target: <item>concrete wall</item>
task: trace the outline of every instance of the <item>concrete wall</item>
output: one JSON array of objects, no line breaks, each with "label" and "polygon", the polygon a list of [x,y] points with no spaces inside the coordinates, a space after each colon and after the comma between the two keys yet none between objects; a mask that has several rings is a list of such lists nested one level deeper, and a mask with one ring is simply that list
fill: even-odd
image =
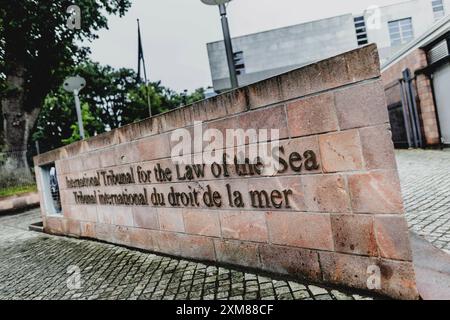
[{"label": "concrete wall", "polygon": [[[315,61],[322,59],[353,49],[357,47],[356,36],[352,14],[340,16],[274,30],[233,38],[233,48],[235,52],[244,51],[246,74],[239,76],[240,85],[247,85]],[[230,88],[228,68],[223,41],[219,41],[207,44],[213,85],[216,91]]]},{"label": "concrete wall", "polygon": [[[380,286],[376,292],[407,300],[418,298],[399,181],[390,133],[376,46],[370,45],[186,107],[175,110],[39,156],[34,159],[39,190],[42,195],[42,166],[54,162],[59,176],[63,213],[59,215],[48,215],[43,203],[42,213],[45,232],[91,238],[178,256],[263,270],[331,284],[367,289],[372,271],[380,270]],[[155,170],[157,163],[175,173],[175,166],[171,157],[172,135],[175,129],[186,128],[192,131],[195,121],[203,121],[203,129],[277,129],[286,156],[297,150],[303,161],[299,171],[292,168],[270,175],[237,175],[236,168],[228,162],[229,176],[214,176],[206,165],[206,176],[187,182],[176,178],[169,182],[136,182],[122,185],[71,188],[66,180],[96,176],[99,172],[113,170],[117,173],[144,170]],[[209,189],[219,192],[220,204],[210,207],[204,199],[197,205],[177,206],[148,204],[130,206],[124,205],[80,204],[76,194],[148,192],[149,197],[154,187],[167,196],[171,187],[186,193],[189,187],[201,190],[206,196]],[[251,206],[250,194],[256,190],[288,190],[289,206],[285,200],[281,207],[269,204],[262,206]],[[227,196],[227,184],[243,196],[244,206],[233,205]]]},{"label": "concrete wall", "polygon": [[[388,26],[388,22],[411,17],[412,21],[414,37],[416,38],[424,33],[435,23],[431,0],[412,0],[398,3],[380,8],[381,18],[381,28],[368,28],[368,38],[369,42],[376,43],[379,49],[382,62],[386,60],[403,46],[391,47],[391,43]],[[446,14],[450,14],[450,0],[443,0],[444,8]],[[368,14],[366,11],[365,14],[366,19],[368,18]]]},{"label": "concrete wall", "polygon": [[[234,38],[233,41],[234,51],[244,51],[246,74],[239,77],[240,85],[247,85],[318,60],[326,58],[358,47],[352,13],[340,16],[306,23],[302,24]],[[380,7],[380,26],[375,28],[367,27],[368,43],[376,43],[379,49],[379,54],[382,62],[386,61],[394,53],[403,47],[401,46],[391,47],[391,41],[387,22],[412,17],[414,37],[418,37],[424,33],[435,23],[431,0],[414,0],[401,2],[388,6]],[[223,41],[219,41],[207,44],[213,86],[216,91],[222,91],[230,87],[227,63]],[[445,13],[450,15],[450,0],[443,0]],[[370,10],[363,13],[367,22],[374,10]]]}]

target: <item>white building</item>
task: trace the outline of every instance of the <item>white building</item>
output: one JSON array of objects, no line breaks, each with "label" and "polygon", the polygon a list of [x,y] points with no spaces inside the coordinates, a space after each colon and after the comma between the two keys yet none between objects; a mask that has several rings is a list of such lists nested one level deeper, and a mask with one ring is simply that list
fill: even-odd
[{"label": "white building", "polygon": [[[422,34],[441,18],[450,13],[450,0],[413,0],[382,7],[371,7],[361,14],[355,15],[351,13],[344,15],[238,37],[232,39],[238,75],[239,85],[243,86],[269,77],[358,47],[373,42],[377,44],[382,62],[388,60],[391,55]],[[228,67],[223,40],[206,44],[208,53],[214,90],[218,92],[229,89],[230,85]]]},{"label": "white building", "polygon": [[423,34],[435,23],[450,12],[450,0],[411,0],[379,8],[379,10],[368,9],[360,16],[355,16],[355,25],[358,34],[363,34],[360,22],[363,16],[366,27],[368,43],[377,43],[382,61],[387,61],[391,55],[397,51],[406,44]]}]

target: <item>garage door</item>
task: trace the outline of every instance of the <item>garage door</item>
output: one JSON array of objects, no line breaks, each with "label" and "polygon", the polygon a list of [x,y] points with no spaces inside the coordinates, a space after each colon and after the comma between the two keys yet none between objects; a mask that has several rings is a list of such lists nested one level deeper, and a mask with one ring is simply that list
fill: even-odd
[{"label": "garage door", "polygon": [[436,70],[433,76],[433,80],[438,114],[442,137],[444,144],[450,144],[450,64],[448,63]]}]

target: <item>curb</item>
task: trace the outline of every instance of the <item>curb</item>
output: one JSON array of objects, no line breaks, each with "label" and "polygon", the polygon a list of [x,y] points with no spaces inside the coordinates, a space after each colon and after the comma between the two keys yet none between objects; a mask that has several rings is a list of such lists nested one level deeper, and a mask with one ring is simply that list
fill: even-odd
[{"label": "curb", "polygon": [[38,207],[40,203],[39,196],[38,192],[31,192],[19,195],[15,195],[2,198],[0,198],[0,215],[1,215],[28,209]]}]

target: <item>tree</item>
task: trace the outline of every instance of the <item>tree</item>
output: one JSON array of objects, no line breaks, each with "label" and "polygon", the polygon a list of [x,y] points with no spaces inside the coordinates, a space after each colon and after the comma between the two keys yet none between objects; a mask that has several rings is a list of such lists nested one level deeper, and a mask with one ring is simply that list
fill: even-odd
[{"label": "tree", "polygon": [[87,103],[91,113],[105,126],[101,132],[107,129],[114,129],[123,125],[123,113],[129,106],[131,101],[128,95],[130,91],[136,88],[137,84],[136,75],[134,71],[130,69],[123,68],[116,70],[109,66],[103,66],[98,63],[88,61],[82,64],[73,71],[73,74],[77,74],[86,79],[87,87],[80,92],[80,96],[83,102]]},{"label": "tree", "polygon": [[[103,66],[98,63],[88,61],[78,66],[70,69],[68,73],[77,74],[85,78],[87,85],[79,94],[82,105],[82,113],[85,132],[87,137],[129,124],[149,117],[148,98],[151,101],[152,116],[178,107],[185,99],[187,103],[192,103],[198,100],[204,99],[203,89],[198,89],[190,95],[184,96],[161,85],[161,82],[152,82],[147,85],[138,81],[136,73],[132,70],[123,68],[117,70],[109,66]],[[59,88],[50,93],[46,98],[38,119],[36,129],[33,135],[33,140],[41,142],[41,151],[47,151],[78,140],[79,135],[73,95]]]},{"label": "tree", "polygon": [[28,167],[24,151],[27,147],[28,140],[47,94],[58,87],[66,75],[67,67],[75,65],[85,58],[90,49],[78,45],[83,41],[91,41],[96,38],[96,31],[103,28],[107,28],[107,15],[114,14],[122,16],[131,5],[130,0],[77,0],[76,4],[81,8],[81,28],[72,30],[66,26],[69,17],[66,11],[73,2],[66,0],[2,0],[0,8],[0,62],[0,82],[4,143],[6,151],[23,152],[23,156],[6,162],[10,168]]},{"label": "tree", "polygon": [[[181,99],[179,94],[161,85],[161,81],[152,82],[147,85],[140,82],[134,70],[125,68],[115,69],[110,66],[103,66],[96,62],[88,61],[73,69],[72,73],[77,74],[86,79],[87,86],[80,92],[80,96],[89,106],[91,112],[99,121],[105,125],[105,130],[118,128],[126,124],[141,120],[149,117],[148,102],[149,98],[153,116],[154,115],[170,110],[179,106]],[[195,97],[198,97],[199,93],[195,92]],[[187,99],[194,100],[189,95]]]},{"label": "tree", "polygon": [[[37,121],[36,127],[32,137],[33,141],[38,141],[40,146],[40,151],[45,152],[76,141],[80,138],[78,129],[74,98],[73,95],[61,89],[48,95],[45,100]],[[88,104],[82,101],[82,115],[85,132],[86,137],[92,136],[96,133],[104,132],[104,124],[92,114]]]},{"label": "tree", "polygon": [[128,124],[148,118],[149,114],[148,107],[148,97],[150,97],[150,102],[152,110],[152,115],[155,115],[172,110],[180,106],[182,100],[181,95],[170,89],[164,86],[162,86],[160,81],[147,84],[139,83],[134,89],[129,92],[129,96],[131,103],[129,107],[124,111],[123,118],[124,124]]}]

